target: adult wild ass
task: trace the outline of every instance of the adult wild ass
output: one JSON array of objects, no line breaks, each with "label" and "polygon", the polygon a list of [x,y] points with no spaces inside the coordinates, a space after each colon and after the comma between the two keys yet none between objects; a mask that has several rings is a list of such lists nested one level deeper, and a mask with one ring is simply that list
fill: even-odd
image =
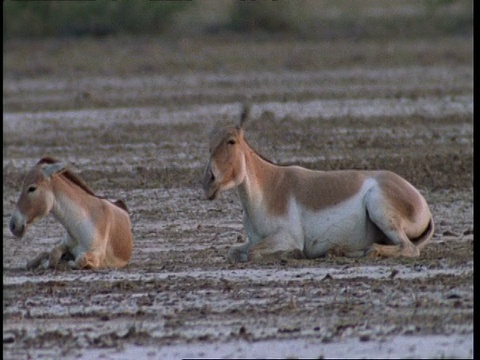
[{"label": "adult wild ass", "polygon": [[74,259],[67,262],[72,269],[81,269],[118,268],[126,266],[132,256],[133,240],[130,218],[125,204],[120,200],[112,201],[96,196],[92,190],[75,174],[62,163],[52,157],[45,157],[40,159],[34,168],[26,175],[15,211],[12,215],[10,223],[10,230],[16,237],[21,237],[26,233],[28,226],[41,219],[51,212],[67,231],[61,243],[48,253],[44,252],[27,263],[27,269],[33,269],[40,266],[47,268],[55,268],[63,255]]},{"label": "adult wild ass", "polygon": [[428,205],[419,191],[399,175],[389,171],[363,171],[351,170],[329,171],[316,171],[297,166],[278,166],[258,154],[247,142],[244,135],[244,125],[249,109],[245,106],[239,125],[233,126],[215,127],[210,135],[209,142],[210,157],[204,174],[203,187],[208,199],[215,199],[219,193],[237,187],[244,213],[244,226],[248,239],[247,243],[231,248],[228,259],[234,263],[260,259],[266,256],[282,256],[302,258],[316,258],[332,253],[353,257],[368,255],[386,257],[417,257],[434,233],[434,223]]}]

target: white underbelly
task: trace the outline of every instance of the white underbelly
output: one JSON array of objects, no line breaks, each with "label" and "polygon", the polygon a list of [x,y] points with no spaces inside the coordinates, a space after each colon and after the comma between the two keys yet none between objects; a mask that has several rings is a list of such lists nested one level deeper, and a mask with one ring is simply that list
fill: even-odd
[{"label": "white underbelly", "polygon": [[305,210],[303,219],[304,249],[305,254],[308,258],[321,256],[331,250],[341,250],[347,252],[366,250],[380,236],[379,231],[373,223],[368,219],[368,215],[363,200],[363,194],[360,194],[336,206],[316,212]]}]

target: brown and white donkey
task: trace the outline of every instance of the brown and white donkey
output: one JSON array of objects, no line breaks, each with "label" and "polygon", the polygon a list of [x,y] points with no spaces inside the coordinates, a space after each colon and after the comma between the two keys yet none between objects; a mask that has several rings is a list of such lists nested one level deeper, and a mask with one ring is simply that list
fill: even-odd
[{"label": "brown and white donkey", "polygon": [[37,267],[49,268],[55,268],[64,254],[74,259],[67,262],[74,269],[90,268],[94,269],[103,268],[118,268],[126,266],[132,256],[133,240],[131,221],[125,204],[120,200],[112,201],[96,196],[90,188],[75,174],[62,163],[55,159],[48,157],[43,157],[26,175],[15,211],[11,216],[10,230],[14,236],[21,237],[26,233],[28,226],[41,219],[51,212],[58,221],[62,224],[66,231],[63,241],[49,252],[43,252],[27,263],[27,269],[33,269]]},{"label": "brown and white donkey", "polygon": [[434,234],[434,223],[427,202],[417,189],[399,175],[389,171],[361,171],[351,170],[329,171],[316,171],[297,166],[278,166],[258,154],[246,141],[243,126],[249,111],[245,106],[239,125],[217,127],[211,132],[209,144],[210,157],[204,174],[203,187],[208,199],[215,199],[219,192],[237,187],[244,213],[244,226],[249,242],[230,249],[229,260],[235,262],[261,259],[266,256],[284,256],[314,258],[323,256],[330,252],[347,256],[416,257]]}]

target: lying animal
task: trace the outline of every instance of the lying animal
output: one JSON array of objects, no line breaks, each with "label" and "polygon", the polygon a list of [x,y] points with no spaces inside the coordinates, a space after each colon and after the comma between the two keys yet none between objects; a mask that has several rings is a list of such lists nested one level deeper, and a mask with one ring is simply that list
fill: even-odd
[{"label": "lying animal", "polygon": [[248,237],[248,243],[230,249],[229,258],[233,263],[259,259],[268,255],[278,256],[314,258],[321,257],[330,252],[339,253],[348,256],[417,257],[434,234],[434,223],[428,206],[424,198],[417,189],[399,175],[389,171],[358,171],[354,170],[334,171],[315,171],[297,166],[278,166],[258,154],[246,141],[243,126],[248,113],[248,107],[243,113],[240,125],[217,127],[211,132],[209,144],[210,157],[204,174],[203,187],[208,199],[215,199],[220,192],[237,187],[244,213],[244,227]]},{"label": "lying animal", "polygon": [[63,255],[73,259],[67,262],[71,268],[78,269],[120,268],[126,266],[132,256],[133,240],[130,218],[125,204],[120,200],[112,201],[96,196],[90,188],[75,174],[62,163],[55,159],[44,156],[26,176],[22,188],[16,207],[10,222],[10,230],[16,237],[22,237],[26,233],[28,226],[41,219],[51,212],[58,221],[62,224],[66,231],[65,237],[61,243],[48,253],[42,253],[27,263],[27,269],[33,269],[38,267],[55,268]]}]

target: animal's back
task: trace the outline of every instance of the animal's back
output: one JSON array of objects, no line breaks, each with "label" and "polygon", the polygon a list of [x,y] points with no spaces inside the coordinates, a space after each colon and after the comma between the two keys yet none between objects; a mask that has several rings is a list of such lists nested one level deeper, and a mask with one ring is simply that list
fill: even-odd
[{"label": "animal's back", "polygon": [[131,219],[122,200],[121,203],[123,206],[110,202],[109,210],[113,216],[111,218],[112,223],[110,228],[109,239],[109,245],[107,246],[106,257],[105,261],[107,266],[116,267],[123,267],[130,261],[133,249],[133,237]]}]

